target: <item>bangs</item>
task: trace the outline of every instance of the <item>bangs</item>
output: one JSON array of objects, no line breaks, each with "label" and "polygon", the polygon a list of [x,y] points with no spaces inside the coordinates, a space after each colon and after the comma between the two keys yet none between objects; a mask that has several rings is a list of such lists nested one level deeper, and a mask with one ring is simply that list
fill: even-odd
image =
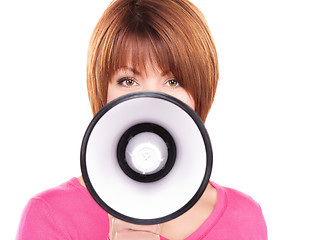
[{"label": "bangs", "polygon": [[143,29],[139,30],[135,30],[131,30],[123,31],[119,32],[114,43],[111,51],[110,60],[107,67],[109,70],[109,76],[111,76],[118,70],[126,66],[129,66],[140,71],[147,72],[147,69],[150,65],[158,67],[163,72],[170,72],[177,78],[181,77],[179,73],[175,68],[176,64],[171,54],[171,46],[167,43],[162,38],[159,34],[152,29]]},{"label": "bangs", "polygon": [[87,66],[87,82],[89,98],[92,105],[93,114],[107,103],[107,95],[108,85],[114,74],[121,68],[130,67],[146,73],[149,65],[158,68],[165,73],[172,73],[182,86],[193,98],[195,102],[195,110],[204,121],[214,99],[218,78],[218,61],[215,47],[205,19],[195,6],[186,1],[147,0],[143,1],[135,0],[115,0],[101,17],[91,37],[88,51]]}]

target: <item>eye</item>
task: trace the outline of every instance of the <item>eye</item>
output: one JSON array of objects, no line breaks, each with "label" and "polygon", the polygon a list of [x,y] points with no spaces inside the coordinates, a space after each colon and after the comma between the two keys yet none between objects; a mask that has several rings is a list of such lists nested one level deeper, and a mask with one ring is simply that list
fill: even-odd
[{"label": "eye", "polygon": [[126,87],[132,87],[138,84],[136,82],[133,78],[127,77],[125,77],[118,80],[118,82],[119,85],[122,85]]},{"label": "eye", "polygon": [[166,84],[167,86],[174,87],[178,87],[180,85],[178,81],[175,79],[171,79],[167,81]]}]

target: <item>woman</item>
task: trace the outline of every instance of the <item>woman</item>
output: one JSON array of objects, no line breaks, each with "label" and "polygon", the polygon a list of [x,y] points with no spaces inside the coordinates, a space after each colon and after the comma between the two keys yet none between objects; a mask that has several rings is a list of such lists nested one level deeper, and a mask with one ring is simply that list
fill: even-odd
[{"label": "woman", "polygon": [[[153,91],[166,93],[179,99],[189,106],[205,121],[213,101],[218,79],[218,64],[216,50],[209,29],[201,12],[192,4],[186,0],[116,0],[106,10],[99,21],[91,37],[88,54],[87,73],[88,93],[94,115],[107,103],[123,95],[137,91]],[[129,224],[110,216],[94,202],[86,188],[82,176],[71,180],[57,187],[41,193],[30,200],[23,214],[21,221],[17,239],[109,239],[113,240],[130,239],[230,239],[267,239],[266,226],[260,206],[251,198],[235,190],[223,187],[211,182],[207,187],[199,201],[188,211],[176,219],[158,225],[144,226]]]}]

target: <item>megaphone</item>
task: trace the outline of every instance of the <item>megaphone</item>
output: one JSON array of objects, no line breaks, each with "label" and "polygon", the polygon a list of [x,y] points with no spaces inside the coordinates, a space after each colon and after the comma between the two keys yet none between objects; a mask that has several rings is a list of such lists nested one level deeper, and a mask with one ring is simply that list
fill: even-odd
[{"label": "megaphone", "polygon": [[203,122],[197,114],[188,106],[176,98],[162,93],[152,92],[139,92],[123,96],[107,104],[94,116],[85,133],[81,148],[81,171],[86,186],[93,199],[106,211],[115,217],[130,223],[146,225],[162,223],[174,219],[187,211],[199,200],[206,188],[211,174],[213,157],[210,140]]}]

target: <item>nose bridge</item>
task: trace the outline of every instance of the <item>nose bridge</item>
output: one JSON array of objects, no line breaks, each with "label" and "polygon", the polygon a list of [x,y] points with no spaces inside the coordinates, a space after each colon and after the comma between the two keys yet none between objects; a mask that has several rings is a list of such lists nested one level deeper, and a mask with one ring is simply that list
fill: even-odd
[{"label": "nose bridge", "polygon": [[161,91],[160,84],[160,80],[155,76],[146,76],[144,81],[143,82],[143,90],[146,91],[160,92]]}]

